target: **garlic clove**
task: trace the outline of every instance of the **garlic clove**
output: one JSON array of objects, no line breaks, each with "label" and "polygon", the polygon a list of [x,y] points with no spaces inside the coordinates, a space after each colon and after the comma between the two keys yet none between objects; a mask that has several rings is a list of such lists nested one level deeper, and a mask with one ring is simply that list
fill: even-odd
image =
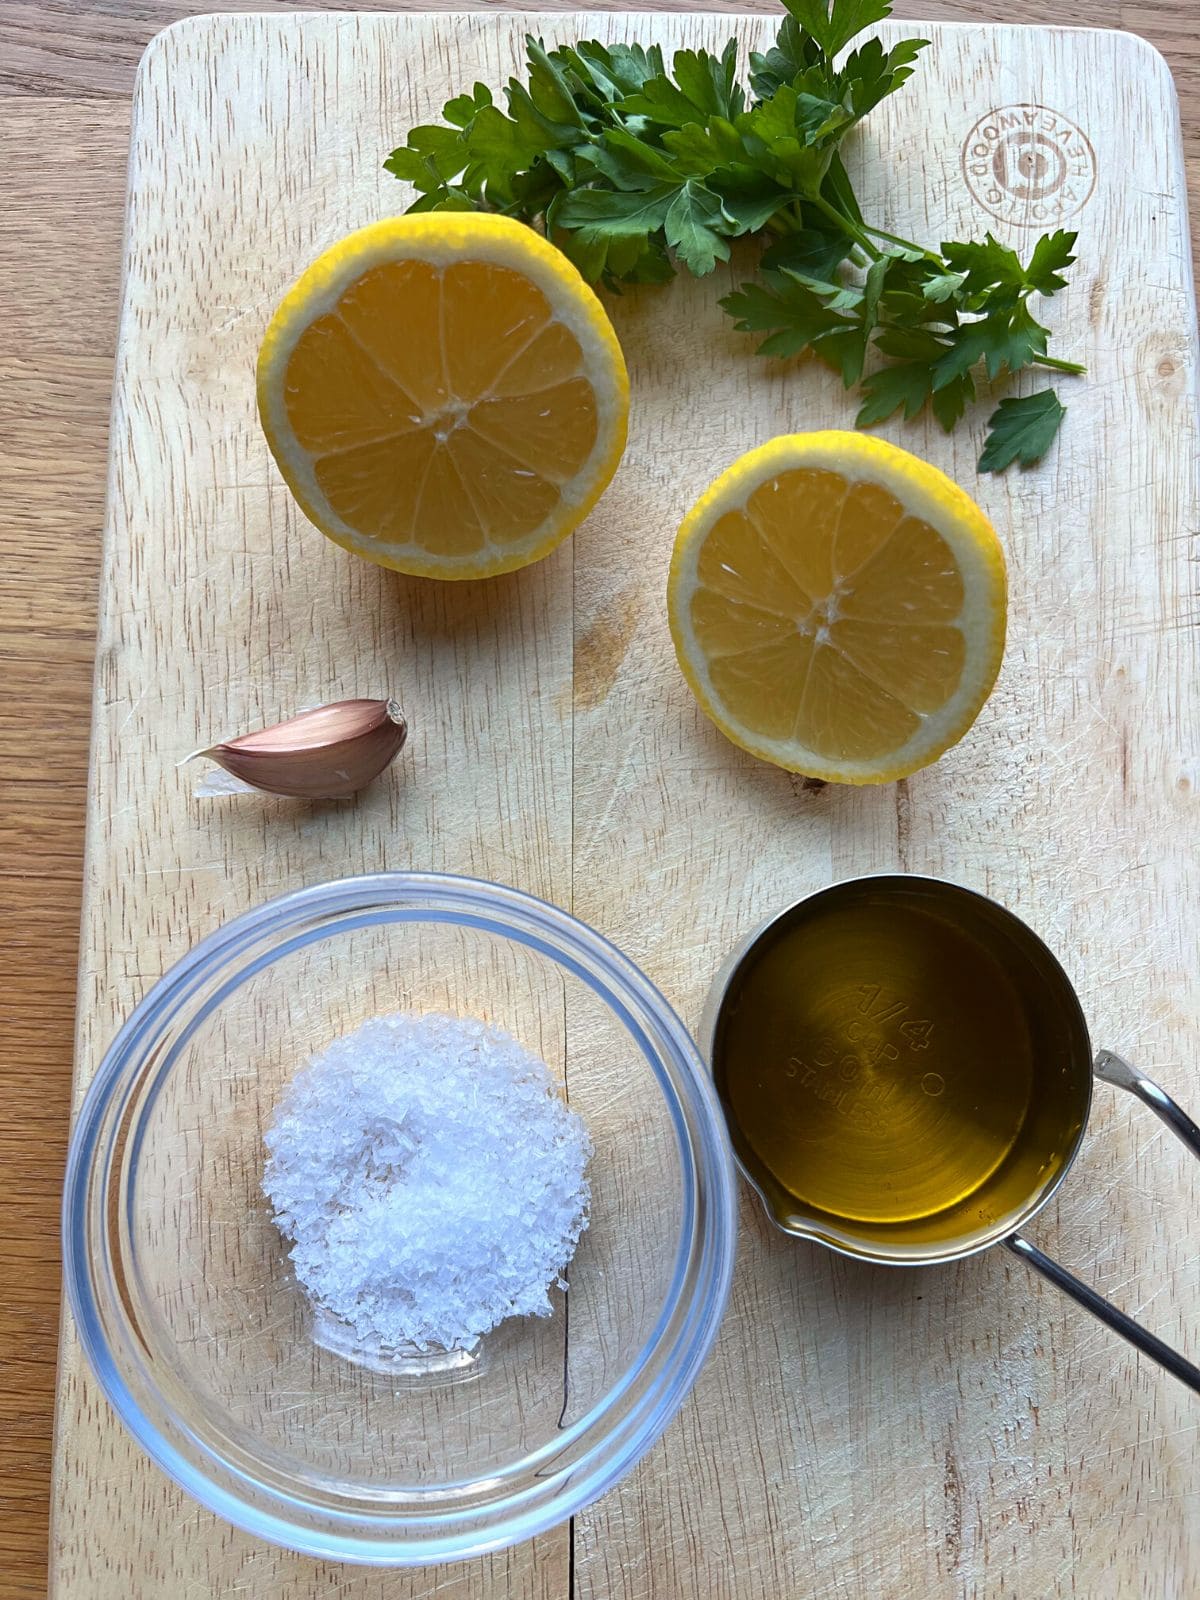
[{"label": "garlic clove", "polygon": [[279,796],[306,799],[346,798],[358,792],[384,771],[403,747],[407,736],[407,723],[395,699],[352,699],[305,711],[277,725],[220,743],[196,754],[209,757],[230,774],[257,789]]}]

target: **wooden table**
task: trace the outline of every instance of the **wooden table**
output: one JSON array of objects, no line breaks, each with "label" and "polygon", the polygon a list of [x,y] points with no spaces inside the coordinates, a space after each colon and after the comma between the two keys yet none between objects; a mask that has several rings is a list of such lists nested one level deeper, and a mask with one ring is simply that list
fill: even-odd
[{"label": "wooden table", "polygon": [[[276,9],[269,3],[192,5],[174,0],[96,0],[87,4],[0,0],[0,147],[5,151],[0,259],[0,374],[0,541],[6,565],[0,596],[3,703],[0,911],[4,929],[0,1024],[0,1271],[9,1290],[0,1305],[0,1600],[44,1594],[52,1404],[59,1307],[57,1212],[66,1138],[99,527],[102,518],[110,377],[117,302],[129,99],[137,57],[151,33],[193,10]],[[1184,0],[1026,0],[1004,20],[1089,23],[1138,31],[1163,49],[1176,75],[1182,101],[1193,216],[1200,215],[1200,51]],[[909,0],[896,6],[899,16],[968,19],[998,15],[984,0]]]}]

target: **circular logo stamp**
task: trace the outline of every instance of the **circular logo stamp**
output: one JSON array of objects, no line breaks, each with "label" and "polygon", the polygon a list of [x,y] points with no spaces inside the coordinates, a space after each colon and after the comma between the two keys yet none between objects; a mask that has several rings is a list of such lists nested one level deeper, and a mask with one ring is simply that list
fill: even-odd
[{"label": "circular logo stamp", "polygon": [[996,219],[1019,226],[1036,226],[1063,221],[1080,211],[1092,195],[1096,180],[1096,157],[1089,139],[1072,120],[1045,106],[1030,103],[1009,105],[992,110],[978,120],[963,143],[961,162],[964,179],[974,198]]}]

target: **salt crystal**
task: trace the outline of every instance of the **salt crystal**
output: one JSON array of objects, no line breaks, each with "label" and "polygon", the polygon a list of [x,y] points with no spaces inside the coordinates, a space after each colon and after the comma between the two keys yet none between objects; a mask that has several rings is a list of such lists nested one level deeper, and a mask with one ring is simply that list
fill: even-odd
[{"label": "salt crystal", "polygon": [[581,1118],[565,1104],[546,1065],[500,1027],[451,1016],[398,1014],[371,1020],[334,1042],[296,1075],[279,1103],[265,1141],[269,1153],[262,1182],[300,1282],[315,1302],[353,1329],[365,1347],[464,1349],[509,1316],[551,1314],[550,1288],[565,1288],[564,1273],[588,1220],[590,1139]]}]

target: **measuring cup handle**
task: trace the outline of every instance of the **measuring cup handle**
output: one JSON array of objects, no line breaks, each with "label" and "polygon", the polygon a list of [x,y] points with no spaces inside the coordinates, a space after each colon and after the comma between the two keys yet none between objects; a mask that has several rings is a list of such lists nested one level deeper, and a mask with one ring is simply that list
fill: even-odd
[{"label": "measuring cup handle", "polygon": [[[1009,1249],[1110,1328],[1200,1395],[1200,1369],[1128,1316],[1018,1233],[1005,1240]],[[1101,1050],[1094,1063],[1094,1075],[1133,1094],[1147,1104],[1196,1156],[1200,1157],[1200,1128],[1160,1087],[1114,1053]]]},{"label": "measuring cup handle", "polygon": [[1162,1088],[1138,1071],[1122,1058],[1109,1051],[1099,1051],[1094,1063],[1094,1075],[1101,1080],[1126,1090],[1148,1105],[1196,1156],[1200,1158],[1200,1128]]}]

